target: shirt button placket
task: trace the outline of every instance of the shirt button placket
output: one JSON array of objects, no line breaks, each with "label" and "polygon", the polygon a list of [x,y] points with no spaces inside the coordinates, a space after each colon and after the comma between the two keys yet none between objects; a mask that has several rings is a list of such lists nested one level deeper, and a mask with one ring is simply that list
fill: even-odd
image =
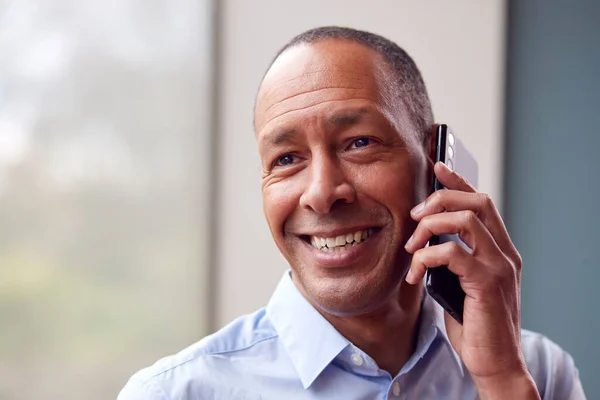
[{"label": "shirt button placket", "polygon": [[400,384],[396,381],[394,382],[393,382],[391,390],[394,397],[399,397],[401,392],[400,388]]}]

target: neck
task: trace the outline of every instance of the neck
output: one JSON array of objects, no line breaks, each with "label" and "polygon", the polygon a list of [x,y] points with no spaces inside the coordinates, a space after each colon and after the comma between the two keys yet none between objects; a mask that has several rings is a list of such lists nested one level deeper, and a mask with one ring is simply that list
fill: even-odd
[{"label": "neck", "polygon": [[375,360],[380,368],[386,370],[394,378],[413,353],[416,345],[417,330],[423,292],[422,283],[417,285],[408,285],[403,279],[401,284],[394,294],[390,296],[390,300],[374,311],[364,315],[344,317],[336,316],[320,311],[329,322],[347,339],[366,353]]}]

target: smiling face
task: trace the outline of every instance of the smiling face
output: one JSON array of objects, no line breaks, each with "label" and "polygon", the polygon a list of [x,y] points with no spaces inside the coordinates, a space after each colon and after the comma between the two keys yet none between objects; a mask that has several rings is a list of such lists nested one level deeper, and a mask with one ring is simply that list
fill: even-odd
[{"label": "smiling face", "polygon": [[403,247],[415,226],[409,214],[411,208],[427,196],[429,182],[426,151],[401,102],[389,94],[394,85],[390,68],[380,54],[367,47],[347,40],[327,39],[313,44],[301,44],[288,49],[275,61],[263,81],[256,103],[255,127],[262,164],[262,194],[264,211],[274,240],[291,267],[295,284],[313,304],[333,315],[358,315],[376,309],[394,294],[408,269],[410,259]]}]

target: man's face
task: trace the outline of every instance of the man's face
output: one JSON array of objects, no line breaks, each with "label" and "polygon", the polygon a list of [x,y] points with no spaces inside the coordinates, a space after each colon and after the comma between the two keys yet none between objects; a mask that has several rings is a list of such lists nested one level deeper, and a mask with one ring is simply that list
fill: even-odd
[{"label": "man's face", "polygon": [[264,212],[276,244],[290,264],[294,281],[302,292],[315,304],[327,312],[338,315],[355,315],[372,311],[394,294],[407,270],[410,259],[403,247],[415,226],[409,215],[410,208],[425,198],[428,188],[426,151],[401,102],[390,97],[389,67],[378,53],[364,46],[345,40],[330,39],[309,45],[300,45],[287,50],[275,62],[265,77],[257,98],[255,127],[262,164],[262,192]]}]

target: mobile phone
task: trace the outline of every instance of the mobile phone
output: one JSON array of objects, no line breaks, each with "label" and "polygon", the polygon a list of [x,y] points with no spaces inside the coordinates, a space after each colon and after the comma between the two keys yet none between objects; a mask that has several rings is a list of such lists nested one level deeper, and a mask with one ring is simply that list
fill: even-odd
[{"label": "mobile phone", "polygon": [[[452,130],[446,124],[440,124],[436,130],[435,162],[441,161],[466,179],[473,187],[477,189],[478,173],[478,166],[474,158]],[[435,267],[427,270],[426,285],[426,291],[456,320],[462,325],[465,295],[460,285],[458,277],[445,266]],[[471,252],[470,248],[460,239],[458,234],[434,236],[429,240],[429,246],[433,246],[453,240],[466,250]],[[433,192],[445,189],[434,174],[433,179]]]}]

